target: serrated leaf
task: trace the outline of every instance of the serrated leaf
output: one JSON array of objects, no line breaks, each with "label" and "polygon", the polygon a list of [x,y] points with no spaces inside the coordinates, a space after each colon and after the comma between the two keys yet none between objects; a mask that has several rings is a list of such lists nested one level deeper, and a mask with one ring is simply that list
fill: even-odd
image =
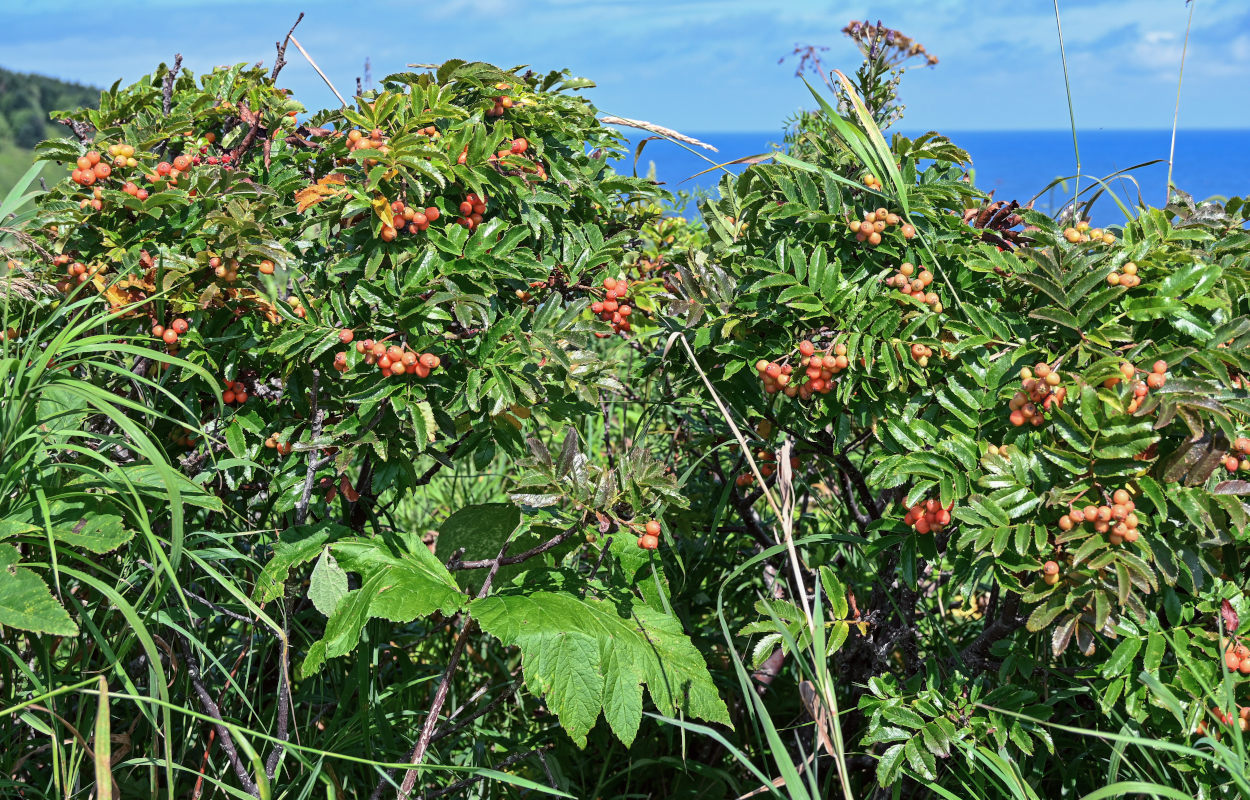
[{"label": "serrated leaf", "polygon": [[63,606],[52,594],[48,586],[38,574],[32,570],[21,566],[18,550],[13,545],[1,545],[0,550],[0,625],[20,630],[57,636],[77,636],[78,628]]},{"label": "serrated leaf", "polygon": [[494,595],[473,602],[469,609],[484,630],[507,645],[520,647],[526,686],[545,700],[575,744],[585,747],[586,737],[601,712],[616,735],[627,745],[635,739],[641,719],[643,685],[662,714],[687,716],[729,725],[730,719],[701,655],[682,631],[678,619],[638,603],[626,610],[604,600],[551,592],[537,592],[532,594]]}]

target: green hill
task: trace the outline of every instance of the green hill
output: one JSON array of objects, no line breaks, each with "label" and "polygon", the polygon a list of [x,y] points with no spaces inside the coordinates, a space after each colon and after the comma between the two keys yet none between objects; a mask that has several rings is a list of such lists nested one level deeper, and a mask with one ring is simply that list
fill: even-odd
[{"label": "green hill", "polygon": [[52,122],[49,115],[54,110],[98,105],[99,89],[38,75],[20,73],[0,68],[0,197],[2,197],[33,161],[32,147],[47,137],[67,135],[67,128]]}]

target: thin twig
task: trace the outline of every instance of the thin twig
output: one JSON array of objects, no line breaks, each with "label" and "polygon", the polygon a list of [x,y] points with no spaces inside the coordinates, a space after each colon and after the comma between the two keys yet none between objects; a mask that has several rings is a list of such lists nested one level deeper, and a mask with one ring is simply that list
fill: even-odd
[{"label": "thin twig", "polygon": [[583,599],[590,585],[590,580],[594,578],[603,562],[611,547],[613,541],[613,537],[609,536],[605,541],[598,557],[588,576],[587,581],[580,592]]},{"label": "thin twig", "polygon": [[304,12],[301,12],[292,26],[282,43],[276,43],[277,53],[275,63],[270,76],[270,82],[276,81],[278,75],[281,70],[286,64],[285,54],[288,44],[295,29],[304,17]]},{"label": "thin twig", "polygon": [[513,556],[471,561],[464,561],[454,560],[445,566],[450,571],[481,569],[492,569],[491,578],[498,567],[517,564],[553,549],[565,541],[578,531],[585,523],[585,518],[581,518],[569,528],[548,540],[520,554]]},{"label": "thin twig", "polygon": [[501,693],[489,702],[470,715],[451,727],[444,727],[437,730],[432,737],[431,742],[435,742],[447,736],[453,735],[466,727],[473,722],[496,708],[511,697],[520,686],[523,681],[518,677]]},{"label": "thin twig", "polygon": [[322,79],[340,101],[343,107],[348,107],[347,103],[329,79],[299,42],[297,38],[293,34],[287,34],[290,40],[304,56]]},{"label": "thin twig", "polygon": [[[265,770],[270,781],[274,778],[290,732],[291,691],[290,672],[290,617],[292,612],[291,601],[287,594],[284,581],[281,606],[282,612],[282,626],[280,652],[277,718],[275,735],[278,740],[266,761]],[[317,449],[311,449],[308,454],[308,464],[300,497],[295,506],[295,525],[300,526],[306,523],[313,482],[316,472],[325,461],[317,455]],[[319,407],[319,371],[314,369],[312,374],[310,403],[312,420],[311,438],[314,443],[320,440],[325,415]]]},{"label": "thin twig", "polygon": [[[295,524],[298,526],[306,524],[308,511],[316,471],[319,467],[321,460],[317,455],[317,449],[311,449],[308,454],[308,463],[300,496],[295,506]],[[314,369],[312,373],[310,405],[312,421],[311,430],[311,441],[315,443],[320,440],[324,418],[319,408],[319,370]]]},{"label": "thin twig", "polygon": [[179,637],[183,644],[184,658],[187,664],[187,673],[202,707],[206,713],[215,720],[214,728],[221,741],[221,746],[240,781],[245,791],[255,797],[260,797],[259,790],[238,753],[230,733],[225,724],[219,708],[207,690],[202,680],[200,667],[194,656],[190,645],[184,637]]},{"label": "thin twig", "polygon": [[[431,800],[457,792],[485,779],[486,775],[478,775],[457,782],[424,795],[427,800]],[[497,771],[537,754],[541,758],[543,751],[550,749],[554,745],[547,745],[542,748],[538,748],[521,753],[514,754],[504,759],[491,769]]]},{"label": "thin twig", "polygon": [[449,692],[451,680],[467,645],[469,636],[477,621],[466,615],[447,663],[417,742],[409,759],[412,766],[406,773],[397,796],[406,800],[414,787],[418,776],[418,767],[422,762],[432,740],[433,732],[438,720],[438,716]]}]

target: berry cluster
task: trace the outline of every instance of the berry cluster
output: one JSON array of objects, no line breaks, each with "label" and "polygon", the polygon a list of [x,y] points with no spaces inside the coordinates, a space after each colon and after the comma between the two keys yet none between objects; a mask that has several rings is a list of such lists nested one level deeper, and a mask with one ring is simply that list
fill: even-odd
[{"label": "berry cluster", "polygon": [[[384,340],[376,342],[370,338],[356,344],[357,352],[363,354],[365,363],[369,365],[376,365],[385,377],[413,374],[420,378],[426,378],[441,365],[441,360],[437,355],[430,353],[418,353],[410,349],[405,345],[388,345]],[[334,368],[341,373],[347,371],[347,351],[336,353],[334,360]],[[339,338],[344,344],[349,343],[353,338],[351,330],[340,331]]]},{"label": "berry cluster", "polygon": [[1077,507],[1073,506],[1068,513],[1060,517],[1057,524],[1061,531],[1067,532],[1084,523],[1089,523],[1097,533],[1109,533],[1109,542],[1115,546],[1124,542],[1133,543],[1139,538],[1139,519],[1135,511],[1136,507],[1128,491],[1119,488],[1113,493],[1111,505]]},{"label": "berry cluster", "polygon": [[69,292],[76,284],[85,283],[93,277],[106,271],[106,266],[94,264],[88,265],[78,261],[72,261],[69,255],[61,254],[53,258],[53,264],[57,266],[66,266],[67,280],[58,282],[56,288],[63,292]]},{"label": "berry cluster", "polygon": [[269,449],[274,449],[279,455],[284,456],[289,455],[293,449],[291,443],[287,442],[283,442],[278,439],[276,434],[272,434],[264,441],[264,446]]},{"label": "berry cluster", "polygon": [[904,524],[913,527],[917,533],[924,534],[940,530],[951,522],[951,516],[950,511],[953,506],[953,502],[944,508],[941,505],[939,500],[932,498],[916,505],[909,509],[903,519]]},{"label": "berry cluster", "polygon": [[1134,288],[1141,283],[1141,278],[1137,275],[1138,267],[1134,262],[1128,262],[1120,268],[1120,271],[1114,271],[1109,274],[1106,279],[1108,284],[1112,286],[1122,286],[1129,289]]},{"label": "berry cluster", "polygon": [[935,276],[928,270],[920,266],[920,272],[916,273],[917,267],[909,262],[905,262],[900,265],[897,273],[886,280],[886,284],[895,288],[921,302],[927,304],[934,313],[941,313],[943,309],[939,296],[935,292],[927,291]]},{"label": "berry cluster", "polygon": [[1240,642],[1229,643],[1224,653],[1225,664],[1230,672],[1238,672],[1243,675],[1250,675],[1250,648]]},{"label": "berry cluster", "polygon": [[[123,180],[122,170],[137,170],[140,166],[134,146],[122,143],[108,145],[106,157],[96,150],[88,151],[76,159],[71,169],[71,180],[81,187],[91,187],[109,180],[123,181],[120,190],[142,201],[149,197],[149,190],[140,187],[134,180]],[[172,161],[160,161],[152,171],[144,176],[148,183],[164,182],[171,186],[177,186],[180,177],[205,160],[210,164],[227,164],[232,160],[229,153],[202,159],[200,154],[208,154],[208,145],[216,140],[212,132],[205,134],[191,144],[200,144],[199,153],[177,155]],[[103,210],[104,197],[100,187],[95,187],[91,197],[80,200],[80,208],[85,209],[89,207],[96,211]],[[193,138],[192,132],[187,132],[182,136],[189,141]],[[131,176],[137,179],[141,173],[135,173]]]},{"label": "berry cluster", "polygon": [[379,235],[385,242],[393,241],[401,230],[414,235],[426,230],[432,223],[440,218],[442,212],[436,207],[432,206],[421,209],[409,206],[402,200],[396,200],[391,205],[394,225],[384,225],[380,231]]},{"label": "berry cluster", "polygon": [[[1127,413],[1135,413],[1141,406],[1150,390],[1162,388],[1166,383],[1166,374],[1168,370],[1168,364],[1161,359],[1152,364],[1152,368],[1145,381],[1136,381],[1133,385],[1133,398],[1127,407]],[[1129,362],[1123,362],[1119,368],[1124,380],[1134,380],[1140,371]],[[1113,387],[1120,383],[1120,378],[1111,377],[1105,380],[1103,385],[1108,388]]]},{"label": "berry cluster", "polygon": [[[776,469],[775,465],[777,460],[776,453],[762,449],[756,452],[756,459],[759,463],[760,474],[766,479],[772,476]],[[744,487],[752,484],[756,481],[754,475],[748,471],[738,476],[735,481],[737,486]],[[799,457],[791,455],[789,462],[792,470],[797,469],[800,463]]]},{"label": "berry cluster", "polygon": [[183,318],[175,318],[167,328],[159,324],[154,324],[151,332],[153,336],[162,340],[166,345],[175,346],[179,340],[180,336],[188,332],[190,327],[188,322]]},{"label": "berry cluster", "polygon": [[851,220],[848,226],[858,242],[867,242],[869,246],[875,247],[881,243],[883,234],[891,227],[902,225],[900,229],[904,239],[911,239],[917,233],[911,224],[903,222],[900,217],[884,208],[879,208],[874,210],[865,211],[863,220]]},{"label": "berry cluster", "polygon": [[926,368],[933,353],[932,349],[925,345],[920,343],[913,343],[910,348],[910,353],[914,361],[922,368]]},{"label": "berry cluster", "polygon": [[654,550],[658,548],[660,535],[662,530],[661,525],[657,520],[648,520],[644,527],[644,532],[639,538],[637,543],[640,548],[647,550]]},{"label": "berry cluster", "polygon": [[245,385],[240,381],[225,380],[225,389],[222,396],[223,403],[228,405],[235,404],[242,405],[248,400],[249,396]]},{"label": "berry cluster", "polygon": [[492,162],[510,155],[522,155],[528,150],[529,146],[528,140],[523,137],[514,138],[509,147],[498,151],[492,156],[488,160]]},{"label": "berry cluster", "polygon": [[[513,107],[514,103],[511,97],[505,94],[495,97],[493,101],[493,107],[485,112],[488,118],[496,118],[501,117],[505,114],[507,110]],[[506,91],[511,87],[506,83],[501,82],[495,85],[496,90],[501,91]]]},{"label": "berry cluster", "polygon": [[990,455],[995,455],[1000,456],[1003,458],[1010,458],[1011,453],[1007,444],[1001,445],[989,445],[987,450]]},{"label": "berry cluster", "polygon": [[297,295],[291,295],[286,298],[286,302],[292,307],[292,313],[297,317],[301,319],[306,318],[306,310],[302,303],[302,301]]},{"label": "berry cluster", "polygon": [[1226,469],[1230,472],[1234,472],[1239,469],[1244,472],[1250,472],[1250,438],[1244,437],[1238,437],[1233,444],[1234,453],[1229,453],[1225,458],[1223,463]]},{"label": "berry cluster", "polygon": [[196,440],[191,431],[184,428],[180,429],[171,430],[168,436],[171,442],[176,446],[187,448],[195,446]]},{"label": "berry cluster", "polygon": [[1009,420],[1013,426],[1019,427],[1027,423],[1037,427],[1044,423],[1044,411],[1048,411],[1054,406],[1061,406],[1066,399],[1068,389],[1059,385],[1061,381],[1060,373],[1045,362],[1039,362],[1031,369],[1026,367],[1021,370],[1021,390],[1014,395],[1009,403]]},{"label": "berry cluster", "polygon": [[[384,154],[389,153],[389,146],[382,130],[374,128],[366,137],[364,132],[358,129],[350,130],[347,135],[349,151],[372,149]],[[377,163],[376,159],[365,159],[366,166],[373,166]]]},{"label": "berry cluster", "polygon": [[770,394],[781,392],[788,397],[798,397],[802,400],[808,400],[815,394],[828,394],[836,384],[835,377],[850,367],[846,344],[838,343],[824,351],[819,352],[811,340],[804,340],[799,343],[799,366],[804,369],[796,381],[793,366],[788,363],[783,364],[762,359],[756,362],[755,367],[763,382],[766,392]]},{"label": "berry cluster", "polygon": [[107,162],[101,160],[100,152],[92,150],[77,159],[75,166],[71,173],[71,180],[81,186],[91,186],[98,180],[103,180],[111,176],[112,168]]},{"label": "berry cluster", "polygon": [[471,231],[481,224],[487,208],[487,201],[485,197],[480,197],[475,193],[469,193],[459,205],[458,210],[461,216],[454,222],[467,228]]},{"label": "berry cluster", "polygon": [[882,187],[882,185],[878,179],[871,173],[865,173],[861,178],[863,185],[868,188],[879,191]]},{"label": "berry cluster", "polygon": [[1042,572],[1043,581],[1048,585],[1055,585],[1059,579],[1059,564],[1053,560],[1049,560],[1043,565]]},{"label": "berry cluster", "polygon": [[1092,229],[1087,221],[1081,221],[1074,227],[1065,228],[1063,232],[1064,238],[1070,243],[1076,244],[1092,241],[1110,245],[1116,243],[1116,238],[1112,232],[1097,228]]},{"label": "berry cluster", "polygon": [[[605,321],[610,323],[614,332],[623,336],[631,330],[631,324],[629,319],[634,309],[626,302],[630,286],[626,278],[618,278],[608,277],[603,280],[604,298],[591,303],[591,311]],[[597,334],[602,338],[609,334]]]},{"label": "berry cluster", "polygon": [[[1250,706],[1240,707],[1236,716],[1230,712],[1225,712],[1217,708],[1211,708],[1211,714],[1216,720],[1223,725],[1231,727],[1236,724],[1242,732],[1250,732]],[[1208,735],[1209,731],[1205,720],[1197,722],[1196,730],[1199,735]],[[1222,736],[1219,730],[1213,732],[1216,741]]]}]

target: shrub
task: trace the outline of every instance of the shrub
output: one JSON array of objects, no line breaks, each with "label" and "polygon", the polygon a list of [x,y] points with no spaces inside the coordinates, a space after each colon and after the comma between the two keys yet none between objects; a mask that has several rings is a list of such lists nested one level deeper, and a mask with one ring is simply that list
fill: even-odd
[{"label": "shrub", "polygon": [[[1156,769],[1196,787],[1244,786],[1244,767],[1219,740],[1242,742],[1237,703],[1244,701],[1247,457],[1247,237],[1241,201],[1125,211],[1125,225],[1091,229],[1083,203],[1065,223],[986,198],[963,179],[968,155],[937,133],[886,141],[855,85],[843,83],[844,117],[825,103],[795,136],[804,145],[726,179],[701,209],[706,230],[662,214],[663,195],[651,181],[615,175],[607,162],[623,145],[576,93],[588,81],[452,61],[432,71],[391,75],[352,106],[310,114],[259,68],[221,68],[201,77],[166,68],[67,117],[80,139],[39,146],[68,176],[43,194],[5,296],[15,328],[5,392],[31,400],[13,405],[9,441],[40,440],[38,460],[5,446],[7,574],[0,624],[47,672],[4,675],[9,703],[50,690],[63,661],[114,675],[137,708],[143,757],[113,772],[117,782],[189,792],[193,774],[258,795],[268,780],[323,783],[322,754],[348,754],[353,797],[374,785],[387,762],[523,769],[512,781],[599,796],[637,791],[744,793],[766,778],[746,751],[770,754],[791,796],[852,795],[916,780],[947,793],[984,764],[1092,763],[1112,756],[1079,736],[1082,728],[1193,742]],[[638,763],[668,763],[683,727],[730,746],[682,753],[708,775],[702,787],[668,769],[638,778],[603,761],[623,743]],[[821,785],[800,775],[770,717],[809,716],[820,752],[836,761]],[[1102,770],[1068,770],[1033,780],[1043,796],[1096,789]],[[109,728],[123,719],[74,684],[62,713]],[[421,772],[382,773],[376,790],[413,788]],[[34,614],[15,616],[17,590],[40,598]],[[874,759],[847,758],[842,727]],[[189,711],[212,723],[213,738],[198,737]],[[889,81],[891,72],[863,69],[859,82]],[[512,703],[516,671],[532,701]],[[644,687],[661,725],[644,724]],[[893,110],[893,84],[869,94]],[[13,290],[17,279],[64,296]],[[23,390],[28,367],[47,395]],[[147,675],[131,677],[136,642]],[[98,445],[74,444],[77,425]]]}]

